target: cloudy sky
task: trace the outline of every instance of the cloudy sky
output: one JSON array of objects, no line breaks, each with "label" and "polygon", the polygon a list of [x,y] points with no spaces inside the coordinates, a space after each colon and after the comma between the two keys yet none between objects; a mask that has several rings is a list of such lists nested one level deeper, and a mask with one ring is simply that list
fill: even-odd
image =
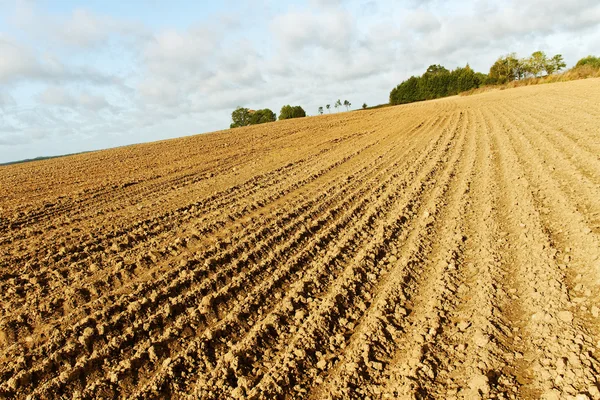
[{"label": "cloudy sky", "polygon": [[355,106],[386,103],[391,88],[412,74],[421,74],[430,64],[439,63],[450,69],[468,63],[475,69],[486,73],[496,57],[513,51],[523,57],[540,48],[550,55],[562,53],[569,67],[588,54],[600,55],[600,2],[594,0],[419,1],[333,0],[253,0],[193,1],[171,0],[16,1],[0,0],[0,162],[98,149],[212,131],[228,127],[232,110],[239,105],[255,109],[267,107],[277,112],[285,104],[300,104],[313,116],[319,106],[346,98]]}]

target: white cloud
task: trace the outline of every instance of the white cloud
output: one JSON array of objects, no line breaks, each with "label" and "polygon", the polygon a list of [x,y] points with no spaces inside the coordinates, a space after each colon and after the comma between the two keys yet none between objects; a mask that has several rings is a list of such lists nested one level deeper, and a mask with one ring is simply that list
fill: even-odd
[{"label": "white cloud", "polygon": [[10,93],[6,92],[0,92],[0,109],[2,109],[8,107],[15,106],[16,104],[14,97],[12,97]]},{"label": "white cloud", "polygon": [[285,51],[296,52],[308,47],[320,47],[325,49],[342,50],[348,49],[354,37],[356,31],[354,22],[351,16],[345,11],[341,9],[332,10],[328,9],[316,13],[308,11],[295,11],[280,15],[275,17],[271,24],[273,35]]},{"label": "white cloud", "polygon": [[153,38],[146,46],[143,54],[145,63],[149,70],[153,73],[164,75],[172,75],[173,78],[182,78],[178,73],[184,72],[188,75],[194,75],[205,68],[206,64],[206,58],[217,49],[218,39],[213,32],[205,28],[201,27],[184,32],[180,32],[175,30],[167,30],[156,34]]},{"label": "white cloud", "polygon": [[0,84],[16,84],[20,81],[43,81],[66,82],[82,81],[100,85],[111,85],[120,84],[119,78],[102,72],[91,66],[77,66],[72,65],[68,66],[61,62],[59,58],[50,53],[37,54],[33,50],[22,45],[0,34],[0,69]]},{"label": "white cloud", "polygon": [[310,0],[309,3],[314,6],[317,7],[331,7],[340,6],[343,2],[343,0]]},{"label": "white cloud", "polygon": [[38,64],[33,54],[2,36],[0,36],[0,54],[2,55],[0,58],[0,83],[11,81],[19,77],[38,72]]},{"label": "white cloud", "polygon": [[426,33],[440,28],[441,24],[439,20],[430,10],[422,8],[417,9],[408,11],[404,18],[405,24],[404,22],[405,29],[408,28],[418,33]]},{"label": "white cloud", "polygon": [[107,40],[116,27],[111,19],[101,17],[93,14],[88,11],[82,9],[78,9],[73,11],[72,15],[61,21],[56,21],[56,29],[54,31],[57,38],[73,46],[86,47],[97,45]]},{"label": "white cloud", "polygon": [[74,98],[69,94],[68,94],[64,88],[56,86],[51,86],[42,91],[38,96],[39,101],[43,104],[51,106],[74,106],[75,102]]},{"label": "white cloud", "polygon": [[138,41],[148,37],[148,33],[143,24],[136,21],[125,20],[118,17],[94,13],[82,8],[77,8],[66,14],[51,14],[40,11],[36,6],[35,2],[27,0],[17,0],[14,14],[9,19],[14,25],[27,32],[36,36],[39,41],[51,41],[77,48],[88,49],[106,44],[112,36],[120,36],[120,40],[129,40]]},{"label": "white cloud", "polygon": [[111,106],[103,95],[96,95],[85,92],[74,95],[62,86],[47,86],[38,96],[38,100],[43,104],[49,106],[57,106],[78,109],[82,108],[93,111],[98,111],[107,108],[111,108]]}]

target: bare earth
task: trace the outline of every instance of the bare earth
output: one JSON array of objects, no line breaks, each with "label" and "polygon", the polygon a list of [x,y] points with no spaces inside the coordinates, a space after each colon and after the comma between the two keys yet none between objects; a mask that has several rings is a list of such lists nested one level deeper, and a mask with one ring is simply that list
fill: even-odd
[{"label": "bare earth", "polygon": [[600,78],[501,91],[376,110],[289,121],[2,168],[0,172],[0,397],[40,399],[61,398],[267,398],[600,399]]}]

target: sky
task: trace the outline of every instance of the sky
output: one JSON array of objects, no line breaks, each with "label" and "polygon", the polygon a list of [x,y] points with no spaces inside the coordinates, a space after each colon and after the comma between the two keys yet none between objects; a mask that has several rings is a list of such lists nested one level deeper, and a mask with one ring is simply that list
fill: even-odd
[{"label": "sky", "polygon": [[409,76],[422,74],[430,64],[441,64],[450,69],[468,64],[477,71],[486,72],[498,57],[514,51],[522,58],[539,49],[549,55],[562,54],[569,67],[586,55],[600,55],[600,3],[596,0],[507,0],[503,1],[387,0],[251,0],[193,1],[171,0],[16,1],[0,0],[0,162],[94,150],[227,129],[237,105],[254,109],[269,108],[277,113],[284,104],[301,105],[309,115],[317,114],[318,107],[349,99],[353,107],[386,103],[391,89]]}]

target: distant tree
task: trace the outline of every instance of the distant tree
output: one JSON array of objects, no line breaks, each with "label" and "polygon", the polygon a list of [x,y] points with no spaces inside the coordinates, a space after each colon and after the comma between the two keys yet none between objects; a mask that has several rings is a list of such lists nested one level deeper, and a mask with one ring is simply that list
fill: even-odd
[{"label": "distant tree", "polygon": [[413,76],[396,87],[390,93],[389,101],[392,105],[409,103],[419,101],[432,99],[454,95],[464,91],[479,87],[482,83],[488,81],[487,75],[474,72],[471,67],[467,64],[464,68],[459,67],[451,71],[440,65],[431,65],[423,75],[419,77]]},{"label": "distant tree", "polygon": [[479,84],[479,86],[484,85],[491,84],[490,79],[488,75],[484,73],[476,72],[475,71],[475,76]]},{"label": "distant tree", "polygon": [[493,82],[494,83],[499,83],[507,81],[507,73],[504,60],[500,56],[496,61],[491,67],[488,75]]},{"label": "distant tree", "polygon": [[566,63],[564,62],[563,57],[561,54],[556,54],[550,59],[548,61],[546,65],[545,69],[548,75],[558,72],[564,68],[566,67]]},{"label": "distant tree", "polygon": [[511,81],[516,80],[520,80],[526,77],[528,72],[527,60],[523,59],[519,59],[515,57],[509,60],[509,67],[512,72]]},{"label": "distant tree", "polygon": [[362,108],[362,109],[366,109],[368,107],[366,103],[363,103]]},{"label": "distant tree", "polygon": [[235,128],[250,125],[250,119],[251,115],[248,108],[238,107],[232,113],[232,123],[230,124],[230,128]]},{"label": "distant tree", "polygon": [[529,72],[535,76],[533,77],[538,77],[541,73],[541,72],[545,70],[548,61],[546,54],[542,51],[537,51],[532,53],[531,57],[527,59],[527,63],[528,71]]},{"label": "distant tree", "polygon": [[349,106],[350,104],[348,100],[344,100],[343,104],[347,109],[348,112]]},{"label": "distant tree", "polygon": [[517,79],[521,79],[524,75],[524,63],[517,58],[515,53],[511,53],[498,59],[491,67],[488,75],[489,77],[489,83],[501,84],[509,82]]},{"label": "distant tree", "polygon": [[329,112],[330,113],[331,113],[330,108],[331,108],[330,104],[327,104],[326,107]]},{"label": "distant tree", "polygon": [[272,110],[268,109],[261,109],[251,113],[250,118],[250,125],[260,124],[264,123],[277,121],[276,120],[276,115]]},{"label": "distant tree", "polygon": [[338,99],[335,104],[336,111],[339,108],[337,107],[341,107],[342,104],[340,99]]},{"label": "distant tree", "polygon": [[427,74],[444,74],[449,72],[446,68],[440,65],[431,65],[427,68],[426,73]]},{"label": "distant tree", "polygon": [[294,106],[286,105],[281,108],[279,119],[280,120],[304,117],[307,115],[301,106]]},{"label": "distant tree", "polygon": [[591,55],[588,56],[581,59],[576,63],[576,67],[590,66],[596,68],[600,68],[600,57],[596,57]]},{"label": "distant tree", "polygon": [[391,91],[390,96],[389,102],[393,105],[404,104],[419,101],[423,99],[419,91],[418,85],[421,78],[413,76],[405,81],[404,81]]},{"label": "distant tree", "polygon": [[324,114],[323,113],[323,108],[321,105],[318,109],[319,116],[320,115]]}]

